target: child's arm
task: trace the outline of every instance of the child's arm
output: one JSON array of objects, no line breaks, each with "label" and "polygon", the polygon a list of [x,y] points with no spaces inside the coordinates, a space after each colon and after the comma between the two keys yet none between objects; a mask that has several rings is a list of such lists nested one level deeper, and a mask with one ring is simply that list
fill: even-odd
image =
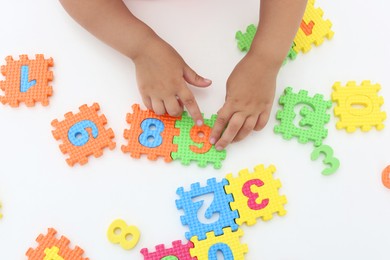
[{"label": "child's arm", "polygon": [[134,61],[136,69],[137,82],[143,101],[147,108],[152,109],[158,114],[163,114],[166,112],[173,116],[177,116],[181,114],[184,105],[198,125],[202,125],[202,116],[196,101],[192,93],[188,88],[186,82],[199,87],[206,87],[210,85],[211,81],[203,78],[194,72],[171,46],[163,40],[149,27],[133,15],[124,4],[122,0],[59,0],[67,11],[74,19],[95,36],[108,44]]},{"label": "child's arm", "polygon": [[253,130],[259,131],[265,126],[268,121],[273,102],[275,91],[277,74],[292,44],[294,38],[302,20],[307,0],[261,0],[260,13],[260,18],[256,35],[250,49],[247,54],[235,67],[227,81],[227,91],[224,105],[218,112],[217,120],[211,134],[210,142],[214,144],[218,150],[225,148],[230,142],[242,140],[245,137]]}]

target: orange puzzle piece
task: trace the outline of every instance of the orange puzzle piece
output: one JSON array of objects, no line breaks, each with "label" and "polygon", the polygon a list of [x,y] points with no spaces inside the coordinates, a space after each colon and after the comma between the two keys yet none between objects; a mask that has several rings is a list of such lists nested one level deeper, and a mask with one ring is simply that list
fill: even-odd
[{"label": "orange puzzle piece", "polygon": [[56,253],[64,259],[73,260],[87,260],[90,258],[84,258],[83,256],[84,250],[77,246],[73,249],[69,248],[70,241],[66,237],[62,236],[59,240],[55,237],[57,232],[54,228],[49,228],[47,234],[45,235],[40,234],[37,238],[38,245],[35,249],[29,248],[26,254],[29,260],[40,260],[45,259],[46,254],[45,251],[47,249],[52,249],[54,246],[60,250]]},{"label": "orange puzzle piece", "polygon": [[94,103],[90,108],[86,105],[80,106],[80,112],[76,114],[69,112],[65,114],[65,120],[61,121],[55,120],[52,121],[52,126],[56,128],[52,133],[56,140],[60,139],[64,142],[60,146],[61,153],[69,153],[69,157],[66,161],[71,167],[76,163],[83,165],[88,162],[88,156],[93,154],[96,158],[101,156],[103,153],[103,149],[107,147],[112,150],[117,145],[110,139],[114,138],[114,133],[111,128],[107,129],[104,127],[107,121],[104,115],[99,116],[98,112],[100,108],[98,104]]},{"label": "orange puzzle piece", "polygon": [[0,81],[0,87],[2,91],[4,91],[5,96],[0,96],[0,101],[4,104],[8,104],[12,107],[18,107],[20,102],[24,102],[29,107],[34,106],[36,102],[41,102],[43,106],[47,106],[49,103],[48,97],[52,95],[52,86],[47,85],[53,78],[53,72],[48,69],[53,66],[53,58],[45,59],[43,54],[37,54],[34,59],[30,60],[27,55],[20,55],[20,60],[14,60],[11,56],[7,56],[6,59],[7,65],[1,66],[1,74],[7,78],[3,81]]},{"label": "orange puzzle piece", "polygon": [[124,153],[129,152],[133,158],[140,158],[141,154],[147,155],[147,158],[151,160],[156,160],[158,156],[164,157],[165,162],[172,162],[171,152],[177,152],[177,145],[173,143],[173,137],[180,135],[180,130],[174,127],[176,120],[180,120],[182,117],[172,117],[166,114],[161,116],[157,115],[151,110],[142,111],[137,103],[132,106],[133,114],[128,113],[126,119],[130,125],[130,129],[126,129],[124,132],[124,137],[128,140],[128,144],[122,146],[122,150]]}]

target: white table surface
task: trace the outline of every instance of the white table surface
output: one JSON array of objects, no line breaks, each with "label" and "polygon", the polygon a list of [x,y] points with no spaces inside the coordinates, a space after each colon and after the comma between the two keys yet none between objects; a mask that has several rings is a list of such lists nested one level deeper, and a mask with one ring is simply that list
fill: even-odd
[{"label": "white table surface", "polygon": [[[200,168],[193,164],[187,168],[176,161],[169,164],[161,160],[153,162],[144,158],[137,160],[121,152],[120,147],[124,143],[123,130],[129,126],[124,119],[134,103],[142,103],[136,84],[134,65],[131,61],[93,37],[72,20],[56,0],[8,1],[2,0],[0,7],[0,64],[5,64],[5,56],[42,53],[54,59],[54,94],[48,107],[36,106],[30,109],[23,105],[18,108],[0,105],[0,200],[4,217],[0,221],[0,260],[24,259],[27,248],[36,246],[35,238],[52,227],[85,250],[85,255],[91,259],[143,259],[139,251],[143,246],[153,250],[155,245],[162,243],[169,245],[173,240],[182,239],[187,228],[181,225],[179,217],[182,213],[175,208],[176,189],[181,186],[188,188],[194,182],[204,183],[210,177],[222,178],[228,173],[237,174],[240,169],[253,168],[256,164],[276,165],[275,177],[280,179],[283,185],[279,192],[288,198],[287,215],[283,217],[276,216],[269,222],[259,221],[254,227],[242,226],[245,234],[240,241],[249,245],[249,251],[245,259],[253,260],[266,259],[271,260],[388,259],[390,240],[390,191],[381,184],[381,172],[390,162],[388,152],[390,133],[388,125],[381,131],[347,133],[335,129],[336,118],[332,114],[326,143],[332,146],[341,163],[339,170],[333,176],[324,176],[320,173],[324,167],[320,160],[310,161],[311,144],[299,144],[296,139],[288,141],[273,133],[276,112],[279,108],[276,98],[268,125],[261,133],[254,133],[243,141],[229,147],[222,169]],[[317,5],[325,11],[324,17],[333,21],[334,38],[283,67],[278,77],[277,98],[286,86],[309,90],[310,94],[321,93],[330,99],[331,87],[335,81],[370,80],[383,86],[379,94],[385,98],[384,111],[390,112],[389,70],[390,66],[388,1],[382,0],[369,1],[359,0],[330,1],[318,0]],[[186,61],[200,74],[212,79],[214,84],[207,90],[193,90],[206,117],[217,112],[224,100],[226,79],[235,65],[244,55],[237,50],[234,34],[258,19],[258,0],[236,1],[228,0],[188,0],[130,1],[126,3],[135,13],[178,50]],[[98,102],[116,136],[117,148],[113,151],[106,150],[101,159],[90,158],[88,165],[69,167],[65,162],[66,156],[59,151],[59,143],[52,136],[50,122],[70,111],[77,112],[80,105]],[[105,233],[111,221],[119,217],[140,228],[142,236],[136,248],[130,252],[108,242]]]}]

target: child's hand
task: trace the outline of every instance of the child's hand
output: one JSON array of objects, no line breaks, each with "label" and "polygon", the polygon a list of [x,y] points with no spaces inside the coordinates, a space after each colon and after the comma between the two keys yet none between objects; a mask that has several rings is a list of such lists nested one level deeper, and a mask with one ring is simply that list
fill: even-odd
[{"label": "child's hand", "polygon": [[260,131],[268,121],[273,102],[275,92],[276,80],[277,75],[280,65],[265,61],[264,58],[254,53],[249,52],[236,66],[227,81],[227,91],[224,105],[218,112],[218,116],[210,137],[210,143],[215,144],[216,150],[222,150],[229,144],[234,141],[239,141],[246,137],[252,130]]},{"label": "child's hand", "polygon": [[161,115],[167,112],[170,116],[177,116],[181,115],[184,105],[197,125],[202,125],[203,119],[196,101],[192,93],[188,88],[187,83],[199,87],[206,87],[210,85],[211,81],[200,76],[191,69],[177,52],[167,43],[157,36],[153,36],[141,47],[142,51],[133,58],[136,68],[136,75],[139,89],[144,103],[147,108],[153,110],[156,114]]}]

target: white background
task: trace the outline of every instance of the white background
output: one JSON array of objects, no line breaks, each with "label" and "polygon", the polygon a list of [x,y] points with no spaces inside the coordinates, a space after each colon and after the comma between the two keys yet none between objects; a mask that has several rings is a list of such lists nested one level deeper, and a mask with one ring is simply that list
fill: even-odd
[{"label": "white background", "polygon": [[[262,132],[253,134],[243,141],[229,147],[222,169],[200,168],[193,164],[187,168],[176,161],[168,164],[161,159],[155,162],[143,158],[138,161],[121,152],[120,147],[124,143],[123,130],[128,127],[125,118],[133,103],[140,103],[141,99],[137,89],[134,68],[131,61],[94,38],[70,18],[56,0],[10,1],[0,0],[0,64],[5,65],[5,56],[42,53],[54,58],[54,94],[48,107],[36,106],[30,109],[23,105],[18,108],[0,105],[0,199],[4,216],[0,221],[0,259],[24,259],[27,248],[36,246],[35,237],[52,227],[85,250],[85,256],[95,259],[143,259],[139,251],[144,246],[154,251],[154,246],[161,243],[168,245],[174,240],[183,239],[187,228],[181,225],[179,217],[182,213],[175,208],[176,189],[181,186],[188,188],[192,182],[204,182],[213,176],[220,179],[228,173],[237,174],[240,169],[252,168],[258,164],[274,164],[277,169],[275,177],[280,179],[283,185],[279,192],[288,198],[287,215],[283,217],[276,216],[269,222],[260,221],[253,227],[241,226],[245,233],[241,241],[248,244],[249,251],[245,259],[256,260],[388,259],[390,240],[390,191],[381,184],[381,172],[390,162],[388,155],[390,130],[388,126],[382,131],[348,133],[334,129],[336,120],[333,115],[328,125],[329,133],[325,143],[331,145],[342,164],[336,174],[327,177],[320,174],[324,166],[320,160],[310,161],[311,144],[299,144],[296,139],[288,141],[273,133],[278,98],[286,86],[309,90],[310,94],[321,93],[330,99],[331,87],[335,81],[368,80],[382,84],[381,95],[385,98],[384,111],[390,112],[389,70],[390,66],[388,1],[382,0],[371,1],[359,0],[330,1],[318,0],[317,5],[325,11],[324,17],[333,21],[334,38],[283,67],[279,75],[276,98],[269,124]],[[224,100],[226,79],[235,65],[243,56],[236,47],[235,32],[258,20],[259,0],[234,1],[230,0],[145,0],[143,1],[126,1],[131,10],[178,50],[186,61],[200,74],[213,80],[213,85],[207,90],[193,90],[206,117],[218,111]],[[59,143],[52,136],[50,123],[54,118],[62,119],[67,111],[77,112],[80,105],[98,102],[116,136],[117,148],[113,151],[106,150],[100,159],[91,158],[86,166],[69,167],[58,147]],[[130,252],[108,242],[106,232],[109,225],[117,217],[139,227],[142,237],[137,247]]]}]

